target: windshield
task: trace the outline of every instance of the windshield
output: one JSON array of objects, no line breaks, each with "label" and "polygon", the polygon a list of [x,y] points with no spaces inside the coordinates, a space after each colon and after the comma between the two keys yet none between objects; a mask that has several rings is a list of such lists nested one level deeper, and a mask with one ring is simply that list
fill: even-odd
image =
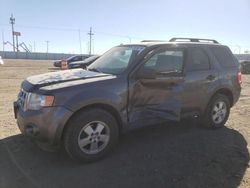
[{"label": "windshield", "polygon": [[81,61],[82,59],[82,57],[80,56],[72,56],[68,58],[67,57],[67,61]]},{"label": "windshield", "polygon": [[88,70],[93,71],[95,71],[110,74],[119,74],[126,70],[126,69],[131,61],[132,62],[135,58],[145,47],[141,46],[119,46],[113,48],[104,54],[92,64],[88,67]]},{"label": "windshield", "polygon": [[88,58],[87,58],[83,61],[81,62],[89,62],[94,60],[98,58],[100,56],[95,55],[93,56],[92,56]]},{"label": "windshield", "polygon": [[75,56],[71,56],[69,57],[65,60],[70,60],[74,58],[75,58]]}]

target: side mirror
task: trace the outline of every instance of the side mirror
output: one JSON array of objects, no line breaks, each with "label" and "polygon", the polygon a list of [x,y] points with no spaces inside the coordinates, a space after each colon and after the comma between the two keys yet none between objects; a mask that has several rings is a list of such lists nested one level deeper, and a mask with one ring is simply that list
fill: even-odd
[{"label": "side mirror", "polygon": [[148,68],[142,67],[138,70],[140,71],[137,71],[136,76],[137,79],[154,79],[156,78],[156,74],[155,70]]}]

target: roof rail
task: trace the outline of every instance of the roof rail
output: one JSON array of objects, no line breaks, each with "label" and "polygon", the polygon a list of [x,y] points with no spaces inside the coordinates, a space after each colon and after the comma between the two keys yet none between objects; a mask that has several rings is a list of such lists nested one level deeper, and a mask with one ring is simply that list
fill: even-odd
[{"label": "roof rail", "polygon": [[219,44],[219,42],[215,40],[211,39],[207,39],[193,38],[173,38],[168,41],[170,42],[179,42],[177,41],[182,42],[186,42],[188,40],[191,42],[209,42],[212,43],[210,42],[217,44]]},{"label": "roof rail", "polygon": [[143,40],[140,42],[144,43],[142,42],[167,42],[169,41],[159,40]]}]

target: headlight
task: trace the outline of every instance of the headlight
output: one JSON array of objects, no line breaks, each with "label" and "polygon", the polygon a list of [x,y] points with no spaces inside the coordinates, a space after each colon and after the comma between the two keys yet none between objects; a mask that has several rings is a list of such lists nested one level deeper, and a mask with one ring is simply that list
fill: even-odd
[{"label": "headlight", "polygon": [[25,110],[38,110],[42,108],[43,107],[48,107],[53,105],[54,100],[54,96],[50,96],[37,94],[33,93],[28,93],[27,99],[24,107]]}]

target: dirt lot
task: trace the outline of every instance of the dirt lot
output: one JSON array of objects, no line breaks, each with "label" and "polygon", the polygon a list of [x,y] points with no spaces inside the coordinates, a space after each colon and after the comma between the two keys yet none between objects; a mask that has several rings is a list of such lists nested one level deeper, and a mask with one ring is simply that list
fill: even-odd
[{"label": "dirt lot", "polygon": [[218,130],[210,130],[202,128],[193,120],[186,120],[181,123],[158,125],[132,132],[122,136],[120,143],[114,152],[105,159],[95,163],[89,164],[78,164],[70,160],[62,151],[54,153],[49,153],[42,151],[34,144],[29,140],[21,136],[14,119],[12,105],[20,88],[20,84],[27,76],[50,71],[54,71],[52,67],[52,63],[47,61],[34,61],[6,60],[4,66],[0,66],[0,188],[19,187],[23,187],[27,188],[32,187],[76,187],[149,187],[182,187],[199,188],[203,187],[234,188],[239,187],[246,188],[250,187],[249,149],[248,144],[250,141],[250,75],[243,75],[243,88],[241,97],[236,106],[232,108],[230,118],[225,128]]}]

